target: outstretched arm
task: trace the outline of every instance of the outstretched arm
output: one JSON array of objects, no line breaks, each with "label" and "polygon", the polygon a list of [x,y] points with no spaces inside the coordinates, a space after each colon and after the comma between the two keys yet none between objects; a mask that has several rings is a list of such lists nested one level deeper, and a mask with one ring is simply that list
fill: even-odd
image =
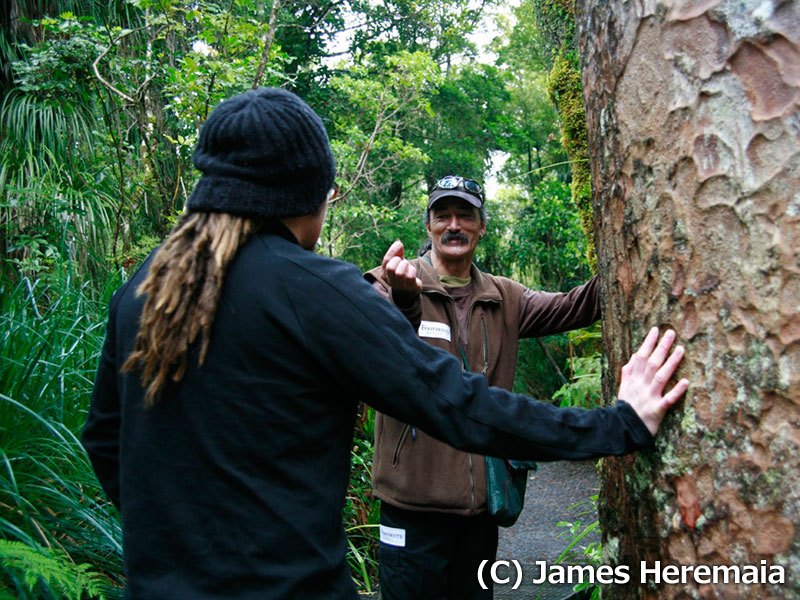
[{"label": "outstretched arm", "polygon": [[[322,285],[332,300],[315,304],[313,319],[300,319],[307,351],[316,368],[330,376],[333,388],[343,390],[350,401],[363,401],[381,412],[406,423],[414,423],[418,428],[456,448],[477,453],[523,460],[581,459],[626,454],[652,445],[653,435],[643,418],[655,429],[666,407],[681,391],[676,389],[665,401],[659,393],[660,388],[639,371],[624,385],[621,395],[626,401],[593,409],[562,408],[489,386],[485,376],[462,371],[461,362],[454,356],[421,340],[398,312],[376,298],[369,285],[354,268],[325,261],[318,269],[302,264],[304,277],[292,276],[282,287],[294,306],[304,307],[308,297],[319,297]],[[343,340],[357,340],[357,351],[342,352]],[[641,354],[650,357],[656,345],[648,342]],[[668,361],[673,371],[675,358]]]}]

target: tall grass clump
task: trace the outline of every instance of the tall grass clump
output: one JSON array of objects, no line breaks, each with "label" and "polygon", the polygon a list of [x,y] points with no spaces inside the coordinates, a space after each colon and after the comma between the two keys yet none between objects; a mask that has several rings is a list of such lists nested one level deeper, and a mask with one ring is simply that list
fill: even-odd
[{"label": "tall grass clump", "polygon": [[348,538],[347,560],[351,570],[351,574],[359,590],[372,593],[378,570],[378,544],[379,504],[372,494],[371,476],[375,410],[363,404],[359,407],[359,413],[354,432],[354,443],[351,453],[351,471],[347,497],[343,513],[343,518]]},{"label": "tall grass clump", "polygon": [[0,280],[0,596],[33,599],[96,597],[121,598],[121,527],[116,511],[104,498],[78,436],[85,420],[98,358],[103,343],[108,293],[97,293],[88,284],[80,285],[69,272],[58,272],[35,282],[24,278],[14,285]]}]

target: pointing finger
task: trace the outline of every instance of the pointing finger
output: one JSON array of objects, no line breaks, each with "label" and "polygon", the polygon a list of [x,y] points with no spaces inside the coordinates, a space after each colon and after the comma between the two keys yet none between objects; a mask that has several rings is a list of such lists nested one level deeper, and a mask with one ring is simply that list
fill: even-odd
[{"label": "pointing finger", "polygon": [[386,253],[382,262],[382,266],[385,270],[388,262],[393,258],[398,256],[402,259],[404,255],[404,248],[403,243],[399,240],[397,240],[391,244]]}]

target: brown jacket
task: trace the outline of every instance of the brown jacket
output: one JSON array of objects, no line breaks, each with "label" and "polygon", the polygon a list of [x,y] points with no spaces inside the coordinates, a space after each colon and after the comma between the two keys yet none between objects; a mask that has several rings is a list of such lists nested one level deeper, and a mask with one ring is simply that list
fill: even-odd
[{"label": "brown jacket", "polygon": [[[473,295],[469,311],[467,345],[464,350],[471,371],[484,373],[491,385],[511,390],[515,374],[519,338],[548,335],[587,326],[600,318],[597,278],[566,293],[535,292],[512,280],[484,273],[472,265]],[[375,443],[372,478],[375,497],[404,509],[471,515],[486,511],[485,469],[483,456],[460,451],[431,437],[411,424],[406,424],[377,412],[375,424]],[[420,300],[408,309],[401,309],[422,338],[460,358],[458,323],[454,301],[442,285],[432,265],[426,259],[413,259],[423,286]],[[378,267],[364,275],[379,293],[391,302],[391,292]]]}]

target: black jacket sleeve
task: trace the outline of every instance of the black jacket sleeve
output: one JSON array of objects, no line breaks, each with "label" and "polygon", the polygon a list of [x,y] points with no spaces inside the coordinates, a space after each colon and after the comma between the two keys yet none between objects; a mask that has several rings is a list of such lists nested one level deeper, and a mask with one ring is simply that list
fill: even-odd
[{"label": "black jacket sleeve", "polygon": [[107,495],[119,510],[120,507],[120,482],[119,441],[121,417],[121,409],[117,383],[116,342],[115,328],[116,322],[116,303],[122,291],[118,291],[110,302],[106,338],[100,359],[91,401],[89,414],[82,435],[82,442],[88,454],[98,479]]},{"label": "black jacket sleeve", "polygon": [[[321,274],[312,270],[284,281],[285,288],[296,307],[298,323],[305,333],[308,350],[341,390],[383,412],[404,422],[413,422],[428,433],[460,449],[484,454],[534,460],[576,459],[625,454],[652,444],[653,437],[629,405],[620,401],[616,406],[593,409],[559,408],[496,388],[490,388],[484,376],[463,372],[457,358],[420,340],[402,314],[380,298],[354,267],[339,263],[331,272]],[[325,298],[324,302],[309,305],[308,298]]]},{"label": "black jacket sleeve", "polygon": [[395,301],[393,291],[385,287],[383,283],[374,278],[369,272],[364,277],[372,286],[375,291],[399,310],[414,328],[418,329],[420,325],[422,316],[422,309],[421,296],[418,294],[411,304],[404,306],[398,305]]}]

